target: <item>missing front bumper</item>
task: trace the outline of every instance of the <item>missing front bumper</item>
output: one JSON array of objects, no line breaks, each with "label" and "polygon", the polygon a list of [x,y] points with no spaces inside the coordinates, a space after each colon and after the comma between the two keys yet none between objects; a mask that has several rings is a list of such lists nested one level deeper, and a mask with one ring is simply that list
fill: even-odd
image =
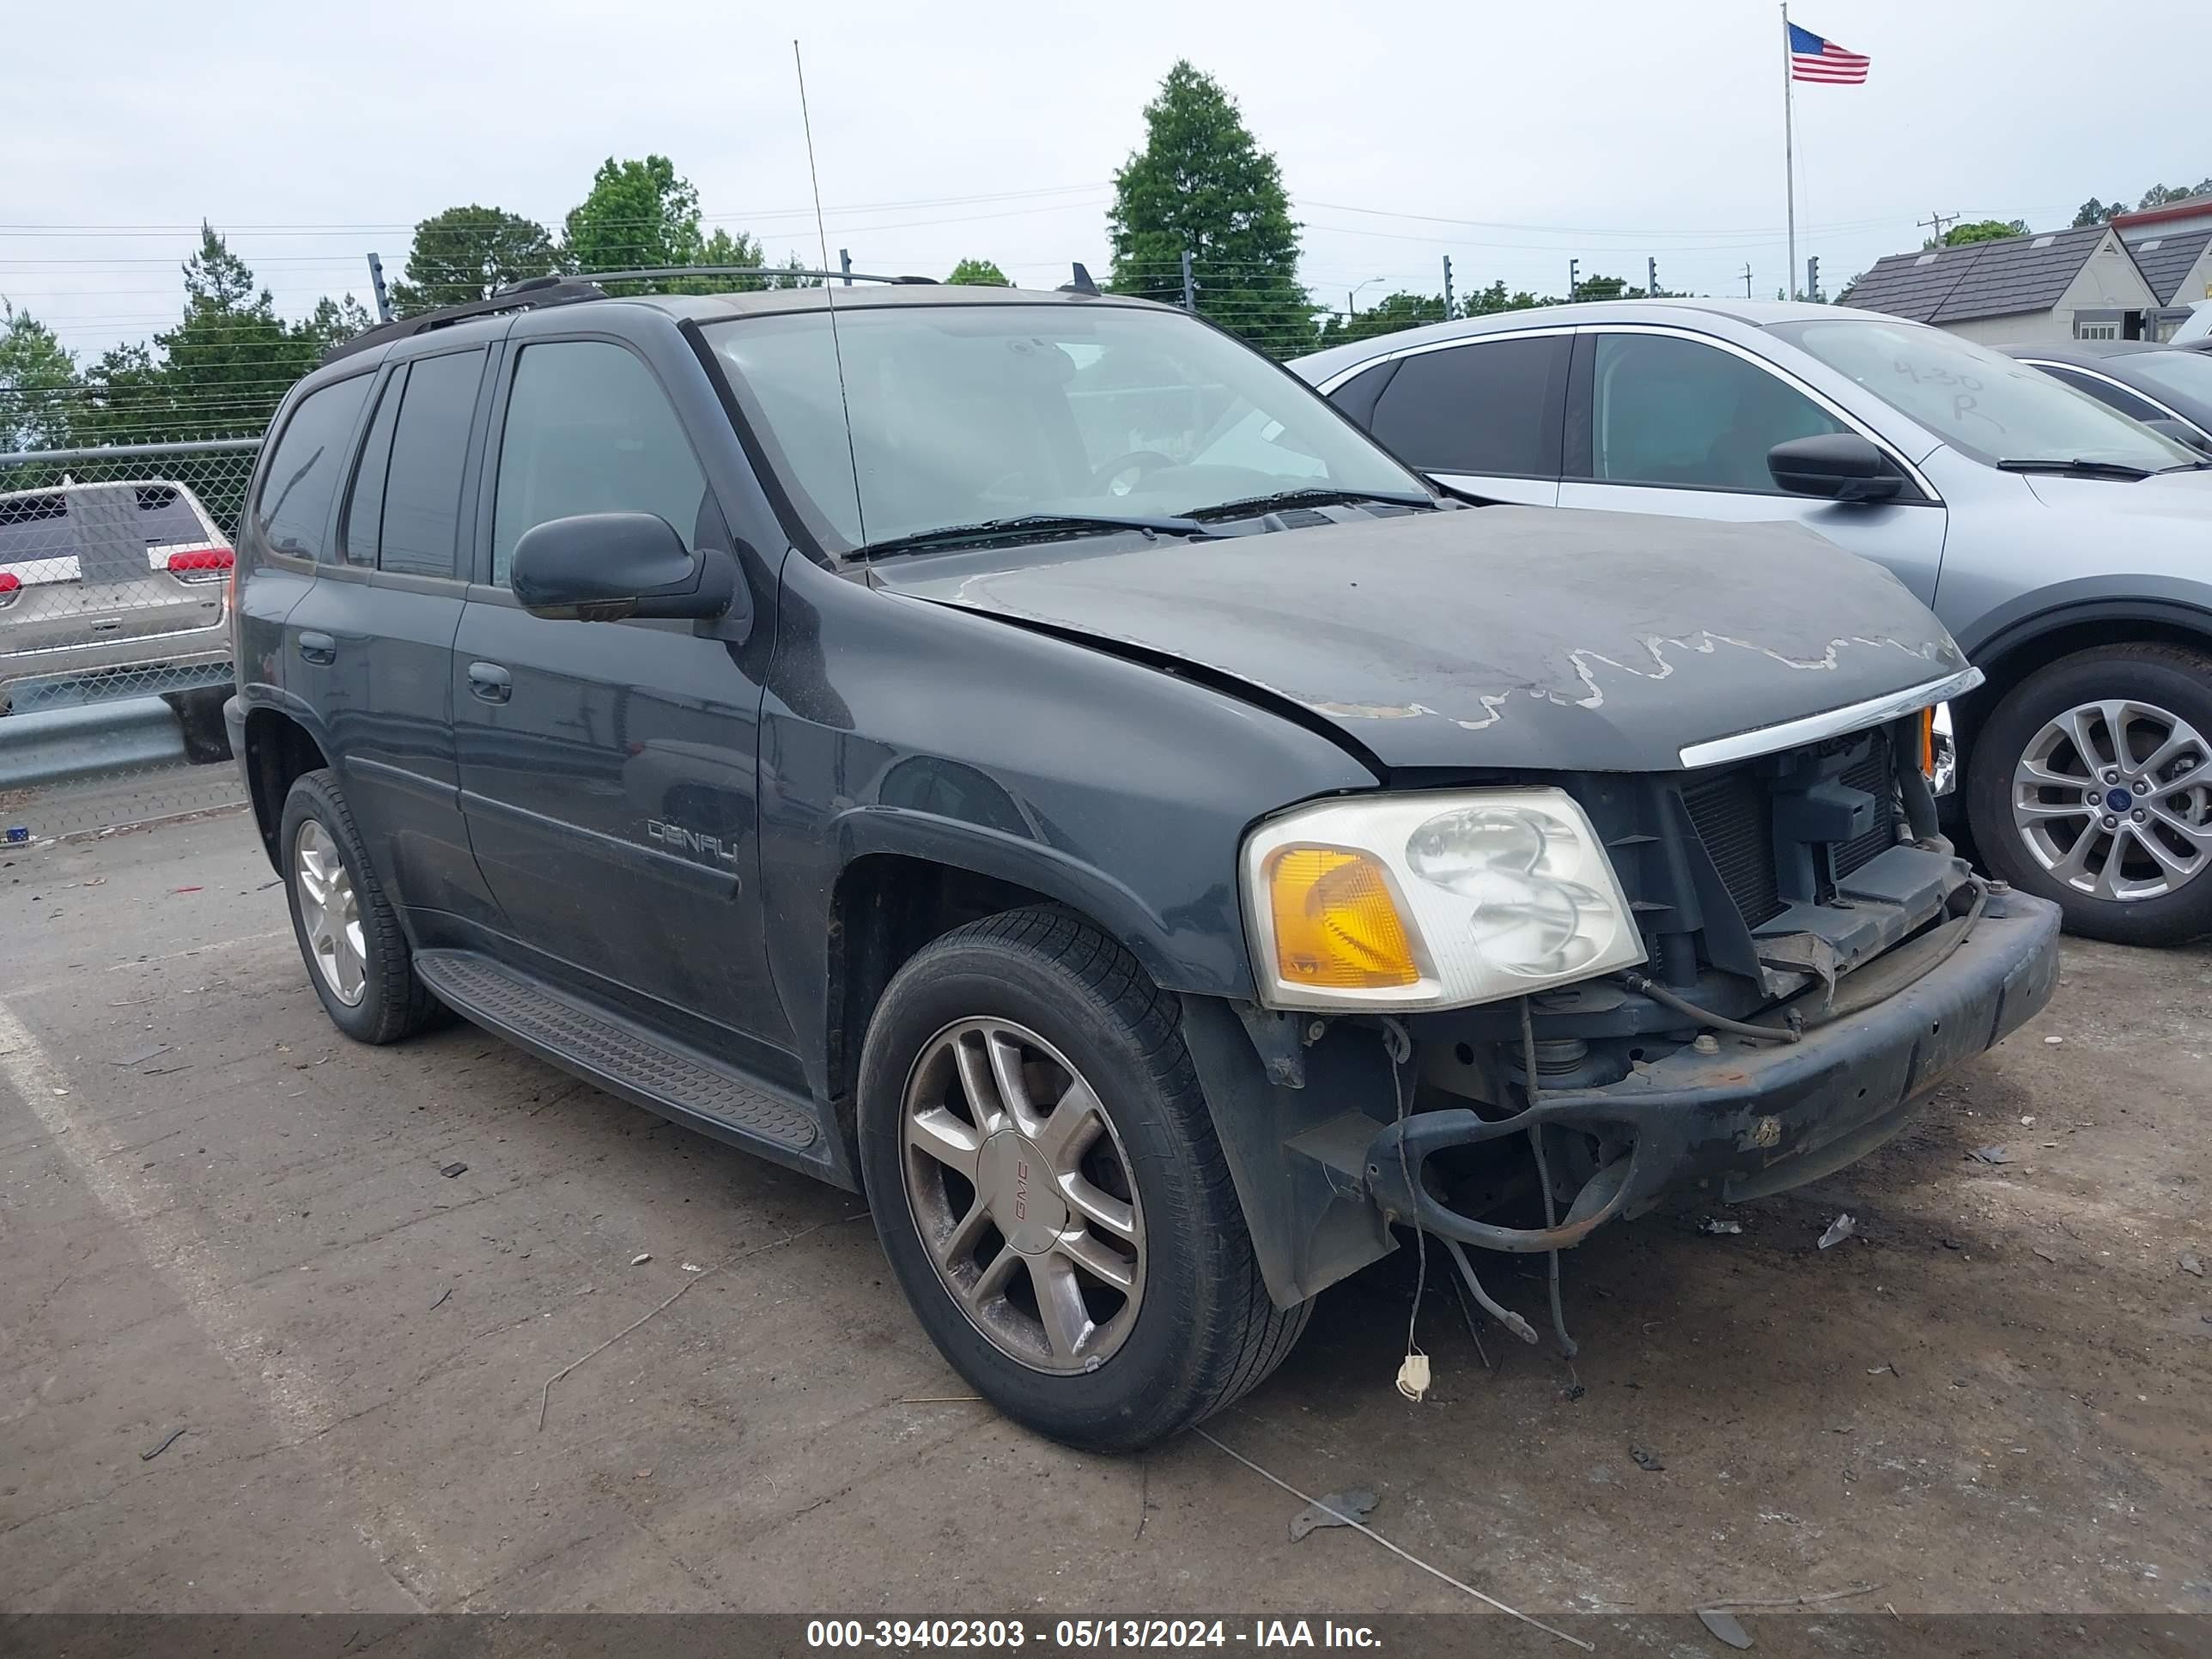
[{"label": "missing front bumper", "polygon": [[[1728,1202],[1787,1189],[1844,1166],[1892,1137],[1943,1073],[1993,1045],[2048,1003],[2057,981],[2059,909],[2051,903],[2013,892],[1993,902],[1970,937],[1936,967],[1870,1007],[1810,1028],[1801,1042],[1771,1048],[1723,1036],[1717,1055],[1684,1049],[1610,1086],[1545,1096],[1535,1107],[1502,1119],[1459,1109],[1418,1113],[1382,1128],[1368,1141],[1364,1171],[1367,1196],[1386,1218],[1468,1243],[1507,1251],[1540,1252],[1574,1246],[1609,1218],[1644,1207],[1668,1192],[1703,1184]],[[1596,1132],[1628,1145],[1626,1152],[1595,1170],[1557,1226],[1516,1229],[1473,1218],[1446,1206],[1422,1180],[1423,1165],[1437,1154],[1554,1125]]]}]

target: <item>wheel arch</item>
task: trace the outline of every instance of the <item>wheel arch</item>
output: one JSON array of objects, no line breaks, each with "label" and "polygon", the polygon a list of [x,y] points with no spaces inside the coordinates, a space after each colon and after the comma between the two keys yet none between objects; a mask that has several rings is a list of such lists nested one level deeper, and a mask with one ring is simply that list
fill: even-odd
[{"label": "wheel arch", "polygon": [[2170,596],[2084,595],[2057,599],[2027,614],[1993,617],[1972,643],[1962,641],[1971,660],[1984,672],[1984,684],[1954,706],[1954,716],[1962,753],[1970,749],[1976,736],[2002,699],[2037,670],[2081,651],[2118,644],[2154,643],[2180,646],[2212,654],[2212,592],[2192,587],[2191,592]]},{"label": "wheel arch", "polygon": [[283,859],[278,840],[285,799],[293,784],[301,775],[330,766],[328,744],[298,713],[288,708],[263,704],[247,709],[245,724],[246,751],[239,757],[245,772],[258,832],[273,870],[283,875]]}]

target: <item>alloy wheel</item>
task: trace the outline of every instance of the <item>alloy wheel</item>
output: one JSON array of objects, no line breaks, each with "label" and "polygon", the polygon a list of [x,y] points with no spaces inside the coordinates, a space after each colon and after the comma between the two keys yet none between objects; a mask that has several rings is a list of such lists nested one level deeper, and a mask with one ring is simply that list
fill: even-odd
[{"label": "alloy wheel", "polygon": [[310,953],[328,988],[347,1006],[358,1006],[366,990],[366,943],[355,886],[333,838],[319,820],[310,817],[301,823],[295,842],[293,863],[297,905]]},{"label": "alloy wheel", "polygon": [[2124,903],[2165,896],[2197,878],[2212,856],[2212,750],[2196,729],[2172,712],[2140,700],[2118,699],[2076,705],[2045,724],[2024,750],[2013,772],[2012,809],[2016,831],[2033,858],[2057,880],[2078,892]]},{"label": "alloy wheel", "polygon": [[928,1042],[909,1073],[901,1108],[902,1163],[908,1205],[924,1247],[948,1291],[975,1328],[1006,1355],[1036,1370],[1063,1375],[1092,1370],[1121,1346],[1134,1323],[1145,1283],[1145,1229],[1126,1152],[1098,1097],[1070,1062],[1035,1032],[1007,1020],[974,1018],[947,1026]]}]

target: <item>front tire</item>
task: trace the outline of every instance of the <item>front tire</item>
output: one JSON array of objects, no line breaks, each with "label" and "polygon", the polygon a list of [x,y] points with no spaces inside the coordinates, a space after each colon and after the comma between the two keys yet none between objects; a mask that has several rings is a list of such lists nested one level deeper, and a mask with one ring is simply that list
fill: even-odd
[{"label": "front tire", "polygon": [[2130,644],[2095,648],[2060,659],[2032,674],[2002,699],[1976,737],[1968,764],[1967,811],[1978,849],[1991,870],[2022,889],[2060,903],[2068,932],[2120,943],[2162,945],[2212,931],[2212,659],[2166,644]]},{"label": "front tire", "polygon": [[289,908],[311,982],[334,1025],[357,1041],[379,1045],[398,1042],[437,1023],[443,1011],[411,969],[411,949],[372,868],[334,773],[320,769],[297,778],[287,795],[279,830]]},{"label": "front tire", "polygon": [[961,927],[926,946],[896,975],[875,1011],[862,1053],[858,1102],[863,1171],[880,1241],[915,1315],[951,1364],[1005,1414],[1055,1440],[1091,1451],[1133,1451],[1194,1424],[1241,1396],[1279,1365],[1304,1327],[1310,1304],[1279,1310],[1269,1299],[1198,1079],[1181,1038],[1178,1006],[1118,945],[1066,911],[1038,908],[1007,913]]}]

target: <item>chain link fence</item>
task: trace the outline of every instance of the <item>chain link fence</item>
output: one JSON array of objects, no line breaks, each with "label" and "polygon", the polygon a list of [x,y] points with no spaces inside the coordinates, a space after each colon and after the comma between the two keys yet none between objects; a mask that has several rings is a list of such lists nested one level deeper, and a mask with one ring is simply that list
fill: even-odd
[{"label": "chain link fence", "polygon": [[235,528],[260,441],[238,440],[0,453],[0,836],[12,844],[227,805],[242,797],[220,714],[232,683],[228,594]]}]

